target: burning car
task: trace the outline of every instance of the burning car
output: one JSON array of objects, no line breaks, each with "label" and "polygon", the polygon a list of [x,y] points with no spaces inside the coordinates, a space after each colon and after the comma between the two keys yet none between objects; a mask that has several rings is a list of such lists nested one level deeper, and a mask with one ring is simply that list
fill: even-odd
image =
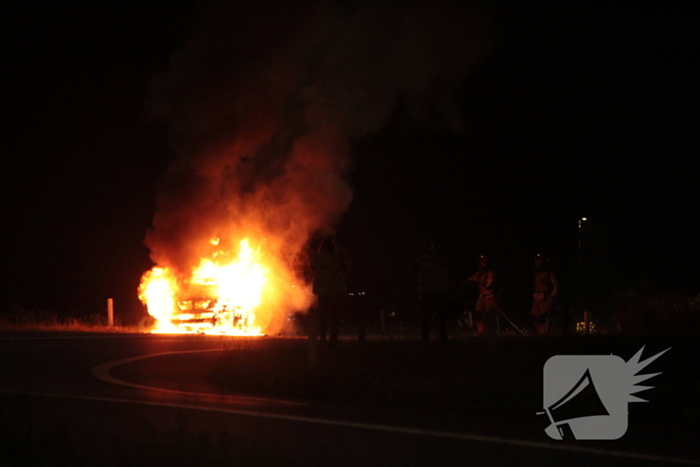
[{"label": "burning car", "polygon": [[210,245],[216,247],[208,257],[202,257],[197,266],[190,271],[177,272],[167,267],[155,267],[145,273],[139,288],[139,296],[146,305],[148,312],[156,321],[153,332],[168,333],[188,333],[221,334],[251,336],[262,335],[260,323],[256,322],[256,315],[261,309],[260,305],[267,300],[265,310],[279,310],[272,304],[277,303],[292,309],[307,309],[310,302],[311,292],[309,287],[283,287],[282,284],[296,283],[297,279],[285,269],[284,264],[270,256],[264,257],[260,247],[251,247],[247,238],[235,243],[238,247],[224,247],[217,238],[211,240]]},{"label": "burning car", "polygon": [[215,309],[216,299],[209,297],[200,295],[176,301],[176,309],[173,313],[170,322],[175,326],[186,332],[195,332],[202,333],[217,326],[222,319],[221,313]]},{"label": "burning car", "polygon": [[176,310],[173,311],[170,323],[183,332],[194,333],[207,333],[218,330],[225,334],[227,329],[242,331],[248,327],[244,315],[241,310],[231,309],[226,305],[221,305],[210,291],[191,295],[186,298],[176,301]]}]

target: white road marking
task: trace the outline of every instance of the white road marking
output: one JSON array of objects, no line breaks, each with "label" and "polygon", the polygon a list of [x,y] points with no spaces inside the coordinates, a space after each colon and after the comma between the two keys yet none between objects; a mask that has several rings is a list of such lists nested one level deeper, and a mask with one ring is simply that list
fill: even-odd
[{"label": "white road marking", "polygon": [[216,397],[233,401],[244,402],[262,402],[288,405],[305,406],[310,405],[300,402],[286,401],[267,398],[242,396],[225,395],[210,393],[203,393],[173,390],[131,383],[115,378],[111,373],[111,369],[115,367],[141,360],[163,356],[171,355],[213,352],[222,352],[221,348],[211,349],[188,351],[174,351],[143,355],[98,365],[92,368],[92,374],[98,379],[110,383],[145,390],[169,393],[183,395],[190,395],[206,397]]},{"label": "white road marking", "polygon": [[426,436],[494,444],[506,445],[549,450],[631,459],[643,461],[692,465],[700,465],[700,460],[623,451],[599,449],[552,443],[530,441],[506,438],[411,428],[355,422],[351,422],[286,414],[278,414],[245,410],[214,408],[185,404],[165,403],[114,398],[30,392],[23,392],[0,390],[0,394],[17,395],[28,395],[32,396],[114,403],[192,410],[250,417],[306,423],[329,426],[421,436]]},{"label": "white road marking", "polygon": [[[327,419],[322,418],[234,409],[215,408],[186,404],[166,403],[102,397],[4,390],[0,389],[0,394],[34,396],[139,405],[203,411],[226,414],[340,427],[378,431],[421,436],[428,436],[463,440],[468,441],[524,447],[632,459],[645,461],[693,465],[700,465],[700,460],[614,450],[598,449],[581,446],[470,434],[385,425]],[[99,365],[92,368],[93,375],[100,380],[110,383],[145,390],[197,396],[226,398],[232,401],[271,402],[298,405],[310,405],[301,403],[261,398],[234,396],[178,391],[129,383],[115,378],[110,373],[111,368],[139,360],[161,356],[176,354],[223,351],[219,348],[193,351],[168,352],[144,355]],[[141,335],[69,336],[23,337],[0,338],[0,340],[86,339],[119,338],[133,338],[150,337],[151,333]],[[686,351],[685,353],[698,353],[695,351]]]}]

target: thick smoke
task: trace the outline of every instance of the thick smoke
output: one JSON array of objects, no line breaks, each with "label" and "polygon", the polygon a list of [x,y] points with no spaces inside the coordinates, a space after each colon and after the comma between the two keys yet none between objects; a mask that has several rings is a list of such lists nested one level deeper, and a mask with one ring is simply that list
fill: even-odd
[{"label": "thick smoke", "polygon": [[463,125],[452,94],[488,49],[489,35],[484,19],[474,7],[444,2],[284,2],[244,1],[236,3],[216,3],[205,8],[191,40],[173,57],[170,69],[156,79],[148,106],[151,117],[169,122],[178,158],[162,179],[155,221],[146,239],[155,263],[183,273],[190,270],[205,253],[213,236],[234,242],[236,235],[264,238],[271,250],[295,257],[313,233],[331,232],[353,197],[345,178],[350,164],[350,143],[383,128],[401,99],[417,121],[431,116],[460,132]]}]

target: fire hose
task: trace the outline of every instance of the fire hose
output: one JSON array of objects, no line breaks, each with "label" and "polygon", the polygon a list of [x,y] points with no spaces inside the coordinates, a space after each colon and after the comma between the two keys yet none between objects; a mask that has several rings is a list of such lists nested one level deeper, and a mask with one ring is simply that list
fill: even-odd
[{"label": "fire hose", "polygon": [[523,330],[519,327],[510,319],[506,313],[501,310],[499,310],[500,314],[507,320],[509,324],[523,336],[527,336],[527,332]]}]

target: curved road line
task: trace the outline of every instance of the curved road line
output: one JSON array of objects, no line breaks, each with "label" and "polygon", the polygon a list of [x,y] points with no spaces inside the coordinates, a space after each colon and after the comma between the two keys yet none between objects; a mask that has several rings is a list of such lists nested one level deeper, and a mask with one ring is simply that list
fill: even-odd
[{"label": "curved road line", "polygon": [[[36,396],[66,398],[118,403],[196,410],[234,415],[307,423],[330,426],[422,436],[427,436],[495,444],[534,448],[631,459],[643,461],[692,465],[700,465],[699,460],[614,450],[609,450],[561,444],[479,435],[366,423],[346,421],[304,416],[235,409],[215,408],[184,404],[166,403],[110,398],[37,393],[23,393]],[[208,349],[204,350],[166,352],[139,356],[99,365],[92,368],[92,375],[105,382],[141,389],[187,395],[193,395],[209,397],[216,396],[242,402],[271,402],[295,405],[311,405],[302,403],[261,398],[233,396],[222,396],[211,394],[170,390],[130,383],[114,378],[109,371],[114,367],[140,360],[168,355],[221,351],[221,349]],[[9,393],[1,390],[0,393]]]},{"label": "curved road line", "polygon": [[330,426],[422,436],[427,436],[495,444],[563,451],[655,462],[691,465],[700,465],[700,461],[692,459],[654,455],[630,452],[598,449],[558,444],[467,434],[363,423],[290,415],[250,411],[234,409],[223,409],[184,404],[164,403],[123,399],[102,397],[68,395],[47,393],[23,392],[0,390],[0,394],[23,395],[42,397],[116,403],[193,410],[234,415],[307,423]]},{"label": "curved road line", "polygon": [[113,384],[145,390],[162,392],[181,395],[190,395],[206,397],[216,397],[238,402],[264,402],[288,405],[307,406],[310,405],[299,402],[287,401],[258,397],[238,396],[224,395],[212,393],[203,393],[173,390],[131,383],[115,378],[111,373],[112,368],[137,361],[168,355],[186,354],[210,352],[221,352],[221,349],[204,349],[206,350],[183,351],[174,351],[143,355],[98,365],[91,369],[93,376],[102,381]]}]

